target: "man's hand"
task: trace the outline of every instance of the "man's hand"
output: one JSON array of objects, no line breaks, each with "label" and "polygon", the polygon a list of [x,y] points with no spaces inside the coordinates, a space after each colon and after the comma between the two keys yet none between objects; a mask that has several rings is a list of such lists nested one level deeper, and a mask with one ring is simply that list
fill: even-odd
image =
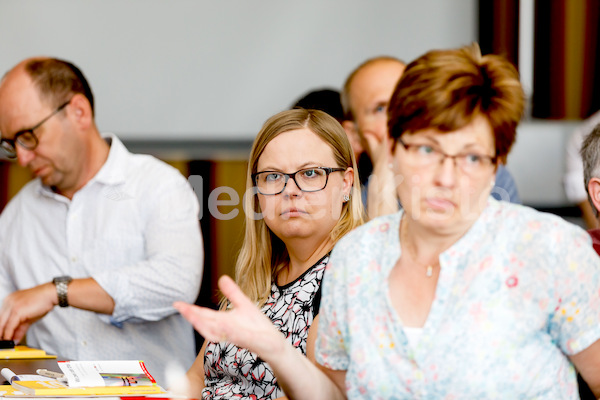
[{"label": "man's hand", "polygon": [[7,340],[13,340],[18,343],[24,337],[27,330],[31,324],[43,317],[58,304],[58,299],[54,283],[46,283],[29,289],[21,290],[12,293],[5,297],[0,310],[0,334],[2,339]]},{"label": "man's hand", "polygon": [[381,141],[376,135],[367,133],[364,136],[369,148],[369,152],[373,166],[373,170],[369,182],[367,200],[367,213],[369,220],[378,216],[394,213],[398,210],[398,199],[396,189],[396,180],[390,165],[392,161],[391,142],[386,134]]}]

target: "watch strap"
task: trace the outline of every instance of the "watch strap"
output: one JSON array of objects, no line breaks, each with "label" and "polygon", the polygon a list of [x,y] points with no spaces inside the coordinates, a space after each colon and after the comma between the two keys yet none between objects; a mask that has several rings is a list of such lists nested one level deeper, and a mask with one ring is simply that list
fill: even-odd
[{"label": "watch strap", "polygon": [[71,283],[72,279],[70,276],[63,276],[59,277],[53,278],[53,282],[56,287],[58,302],[59,307],[67,307],[69,306],[67,294],[68,294],[68,285]]}]

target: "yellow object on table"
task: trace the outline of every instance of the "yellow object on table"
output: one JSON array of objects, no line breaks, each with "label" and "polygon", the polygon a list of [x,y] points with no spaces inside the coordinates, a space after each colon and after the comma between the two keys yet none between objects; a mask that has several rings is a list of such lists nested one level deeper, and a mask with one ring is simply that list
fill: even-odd
[{"label": "yellow object on table", "polygon": [[56,356],[47,354],[44,350],[33,348],[26,346],[22,345],[18,345],[11,349],[0,349],[0,359],[41,359],[56,358]]}]

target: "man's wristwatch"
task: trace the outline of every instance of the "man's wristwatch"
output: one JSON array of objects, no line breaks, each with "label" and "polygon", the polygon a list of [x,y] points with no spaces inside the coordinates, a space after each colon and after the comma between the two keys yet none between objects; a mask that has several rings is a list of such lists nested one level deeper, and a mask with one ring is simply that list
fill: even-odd
[{"label": "man's wristwatch", "polygon": [[61,276],[59,277],[55,277],[52,282],[56,287],[58,298],[58,305],[61,307],[68,307],[69,305],[67,297],[68,289],[68,285],[72,282],[72,278],[69,276]]}]

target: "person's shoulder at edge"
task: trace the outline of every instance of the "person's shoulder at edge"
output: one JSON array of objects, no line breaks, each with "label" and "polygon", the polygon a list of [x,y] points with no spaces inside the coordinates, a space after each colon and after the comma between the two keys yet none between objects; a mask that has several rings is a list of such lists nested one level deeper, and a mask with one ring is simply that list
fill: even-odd
[{"label": "person's shoulder at edge", "polygon": [[521,204],[521,201],[516,183],[512,175],[508,169],[502,164],[500,164],[497,171],[495,185],[493,189],[491,194],[495,199],[508,201],[512,203]]},{"label": "person's shoulder at edge", "polygon": [[600,257],[600,228],[595,228],[597,229],[591,229],[587,231],[590,236],[592,240],[592,244],[594,248]]}]

